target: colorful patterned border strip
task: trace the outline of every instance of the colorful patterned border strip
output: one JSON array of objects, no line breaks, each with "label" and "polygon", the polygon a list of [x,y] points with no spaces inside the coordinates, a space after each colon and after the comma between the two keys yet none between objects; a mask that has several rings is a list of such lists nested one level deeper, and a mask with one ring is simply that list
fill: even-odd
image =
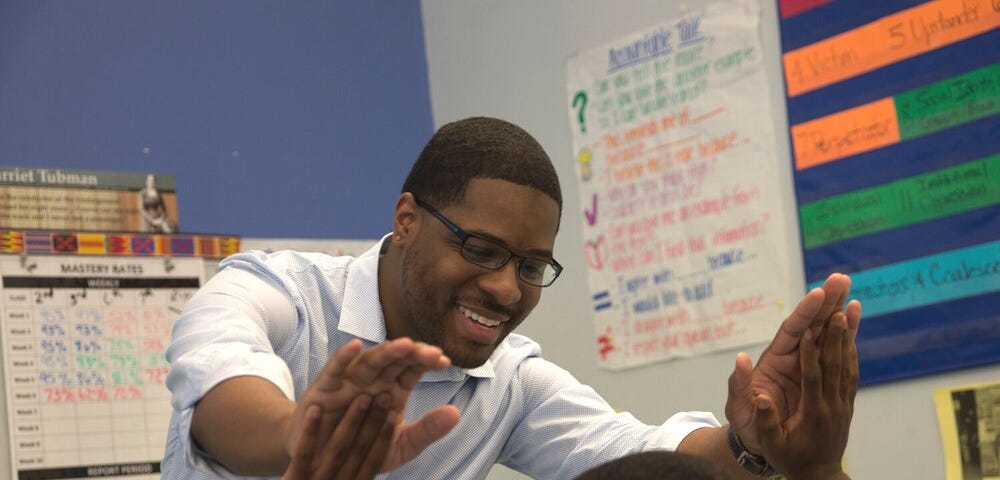
[{"label": "colorful patterned border strip", "polygon": [[17,254],[102,255],[203,257],[210,258],[222,258],[240,251],[240,236],[190,235],[159,235],[147,234],[73,232],[6,230],[0,230],[0,253]]}]

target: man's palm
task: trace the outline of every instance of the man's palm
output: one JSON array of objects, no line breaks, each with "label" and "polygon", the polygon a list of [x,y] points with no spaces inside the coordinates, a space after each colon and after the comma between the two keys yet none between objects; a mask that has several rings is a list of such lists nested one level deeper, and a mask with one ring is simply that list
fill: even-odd
[{"label": "man's palm", "polygon": [[801,393],[801,375],[799,341],[806,330],[812,330],[815,336],[832,317],[834,313],[841,311],[850,288],[850,279],[846,275],[832,274],[821,287],[811,290],[796,307],[790,316],[783,321],[775,337],[762,354],[755,369],[748,355],[741,353],[737,358],[737,365],[730,379],[729,399],[726,406],[726,416],[732,426],[736,428],[743,442],[753,451],[761,452],[760,437],[757,427],[757,402],[760,397],[768,398],[778,417],[782,422],[798,410]]}]

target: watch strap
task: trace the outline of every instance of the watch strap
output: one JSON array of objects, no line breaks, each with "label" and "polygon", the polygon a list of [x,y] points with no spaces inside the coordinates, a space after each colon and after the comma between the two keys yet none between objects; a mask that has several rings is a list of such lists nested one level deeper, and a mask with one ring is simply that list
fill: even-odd
[{"label": "watch strap", "polygon": [[744,469],[752,474],[763,477],[771,477],[777,473],[775,469],[771,466],[763,456],[754,454],[748,451],[736,433],[735,429],[730,426],[727,433],[728,446],[736,461]]}]

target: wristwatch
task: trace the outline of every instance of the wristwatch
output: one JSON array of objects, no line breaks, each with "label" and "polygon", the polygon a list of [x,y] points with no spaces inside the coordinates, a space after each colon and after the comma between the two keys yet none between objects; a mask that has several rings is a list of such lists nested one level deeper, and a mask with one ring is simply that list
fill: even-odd
[{"label": "wristwatch", "polygon": [[771,477],[777,474],[776,470],[771,466],[763,456],[750,453],[743,444],[737,435],[734,428],[730,426],[727,435],[729,447],[738,464],[747,471],[755,475],[763,477]]}]

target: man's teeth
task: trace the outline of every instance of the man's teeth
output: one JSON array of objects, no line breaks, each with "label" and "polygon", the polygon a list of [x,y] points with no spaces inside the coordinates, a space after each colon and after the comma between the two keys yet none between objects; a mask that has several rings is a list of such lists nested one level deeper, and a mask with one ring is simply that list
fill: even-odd
[{"label": "man's teeth", "polygon": [[459,307],[460,312],[465,316],[484,326],[493,327],[499,326],[503,322],[488,319],[482,316],[463,307]]}]

